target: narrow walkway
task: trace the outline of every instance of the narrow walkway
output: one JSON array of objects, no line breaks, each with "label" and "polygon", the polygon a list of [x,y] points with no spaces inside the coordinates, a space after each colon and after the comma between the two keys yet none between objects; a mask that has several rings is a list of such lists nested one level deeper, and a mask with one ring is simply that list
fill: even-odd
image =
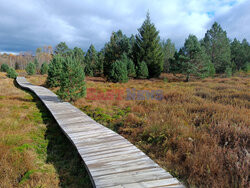
[{"label": "narrow walkway", "polygon": [[16,80],[21,87],[28,89],[35,93],[41,100],[51,113],[65,134],[77,149],[85,164],[91,179],[93,186],[98,188],[103,187],[129,188],[150,187],[184,187],[177,179],[172,177],[170,174],[160,167],[141,151],[124,138],[111,130],[96,122],[84,113],[69,103],[60,101],[56,94],[43,87],[30,84],[24,77],[18,77]]}]

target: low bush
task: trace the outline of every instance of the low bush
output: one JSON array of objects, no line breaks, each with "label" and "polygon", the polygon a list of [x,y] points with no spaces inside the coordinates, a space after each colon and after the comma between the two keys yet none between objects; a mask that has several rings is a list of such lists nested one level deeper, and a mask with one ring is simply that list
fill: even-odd
[{"label": "low bush", "polygon": [[0,70],[2,72],[7,72],[9,68],[10,67],[6,64],[2,64]]},{"label": "low bush", "polygon": [[15,79],[18,75],[14,69],[13,68],[9,68],[7,71],[7,75],[10,79],[11,78]]},{"label": "low bush", "polygon": [[34,75],[36,72],[36,67],[34,63],[30,62],[30,64],[29,62],[25,69],[28,75]]}]

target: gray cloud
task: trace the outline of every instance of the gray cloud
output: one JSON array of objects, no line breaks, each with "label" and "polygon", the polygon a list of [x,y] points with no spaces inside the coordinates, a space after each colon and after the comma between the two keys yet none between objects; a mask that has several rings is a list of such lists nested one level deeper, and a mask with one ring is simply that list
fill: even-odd
[{"label": "gray cloud", "polygon": [[215,20],[221,24],[223,28],[227,31],[228,37],[232,38],[230,39],[236,38],[240,40],[244,39],[245,37],[250,43],[250,10],[249,12],[250,6],[250,1],[245,1],[245,2],[233,7],[227,11],[224,12],[224,13],[216,15],[214,19]]},{"label": "gray cloud", "polygon": [[197,35],[200,39],[215,19],[227,30],[229,37],[245,38],[250,39],[249,32],[250,34],[249,18],[250,14],[247,7],[250,7],[249,1],[241,0],[206,0],[202,1],[196,0],[160,0],[156,1],[144,0],[119,0],[121,1],[109,0],[104,1],[98,0],[77,0],[73,1],[59,0],[43,0],[39,1],[27,0],[17,1],[19,0],[0,0],[0,51],[10,51],[14,52],[25,51],[35,51],[36,47],[41,47],[45,45],[50,45],[54,46],[63,40],[71,47],[77,46],[86,50],[92,42],[98,49],[102,48],[109,39],[111,32],[120,29],[127,35],[135,34],[145,18],[148,9],[151,14],[151,18],[160,32],[161,38],[170,38],[175,42],[177,47],[182,46],[186,37],[191,33]]}]

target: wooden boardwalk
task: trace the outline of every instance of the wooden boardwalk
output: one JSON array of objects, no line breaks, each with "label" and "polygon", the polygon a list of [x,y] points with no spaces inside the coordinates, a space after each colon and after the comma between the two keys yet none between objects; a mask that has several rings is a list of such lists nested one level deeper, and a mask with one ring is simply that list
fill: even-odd
[{"label": "wooden boardwalk", "polygon": [[94,187],[136,188],[143,187],[184,187],[177,179],[172,177],[170,174],[160,167],[141,151],[124,138],[118,134],[98,123],[81,111],[69,103],[60,101],[56,94],[43,87],[30,84],[24,77],[18,77],[16,80],[20,86],[33,92],[38,96],[51,113],[65,134],[77,149],[84,162]]}]

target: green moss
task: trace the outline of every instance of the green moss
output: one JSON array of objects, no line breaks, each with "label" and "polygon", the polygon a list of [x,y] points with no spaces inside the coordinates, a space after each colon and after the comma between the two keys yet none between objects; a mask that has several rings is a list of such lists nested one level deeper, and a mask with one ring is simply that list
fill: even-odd
[{"label": "green moss", "polygon": [[21,106],[22,109],[29,109],[29,106],[25,105]]},{"label": "green moss", "polygon": [[3,99],[7,98],[5,97],[7,96],[0,96],[0,100]]},{"label": "green moss", "polygon": [[33,117],[33,121],[35,121],[37,123],[43,123],[42,113],[40,112],[33,112],[32,117]]},{"label": "green moss", "polygon": [[22,153],[23,152],[29,149],[33,148],[33,146],[29,144],[23,144],[23,145],[16,147],[15,147],[12,149]]},{"label": "green moss", "polygon": [[131,107],[128,107],[121,109],[119,107],[115,106],[110,110],[111,109],[103,109],[98,107],[93,109],[91,106],[86,106],[80,109],[99,123],[109,128],[114,131],[118,132],[119,128],[123,126],[124,123],[123,122],[125,118],[131,110]]},{"label": "green moss", "polygon": [[30,176],[38,170],[30,170],[28,171],[27,171],[21,179],[19,183],[21,185],[22,184],[29,179],[30,179]]}]

